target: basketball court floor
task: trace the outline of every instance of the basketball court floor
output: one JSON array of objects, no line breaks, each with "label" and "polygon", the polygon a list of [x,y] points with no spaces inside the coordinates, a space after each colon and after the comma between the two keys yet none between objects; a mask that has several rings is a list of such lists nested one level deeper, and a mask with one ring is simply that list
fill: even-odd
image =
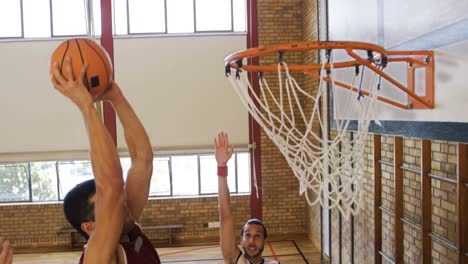
[{"label": "basketball court floor", "polygon": [[[283,264],[320,263],[320,252],[313,247],[312,243],[308,240],[302,239],[296,240],[275,240],[267,242],[264,251],[264,256],[270,259],[279,261]],[[161,259],[162,263],[169,263],[173,264],[184,263],[188,263],[203,264],[201,263],[214,264],[223,263],[221,252],[219,245],[212,244],[210,245],[203,245],[161,248],[157,249]],[[82,252],[64,252],[62,253],[49,253],[27,254],[19,254],[15,255],[15,264],[37,264],[41,263],[58,264],[76,264]]]}]

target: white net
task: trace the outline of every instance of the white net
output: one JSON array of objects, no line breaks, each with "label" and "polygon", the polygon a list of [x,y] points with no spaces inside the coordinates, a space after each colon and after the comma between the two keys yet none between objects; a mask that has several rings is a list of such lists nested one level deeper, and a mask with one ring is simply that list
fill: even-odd
[{"label": "white net", "polygon": [[[371,77],[371,83],[367,89],[369,96],[363,97],[361,93],[347,91],[345,103],[341,102],[340,106],[346,109],[352,104],[358,104],[359,114],[356,131],[352,134],[347,131],[352,123],[351,119],[332,120],[334,136],[330,135],[325,113],[321,104],[326,103],[327,87],[331,88],[331,95],[335,92],[333,63],[329,62],[329,70],[325,69],[325,62],[322,66],[318,88],[313,91],[307,91],[301,88],[295,79],[291,75],[285,62],[278,62],[278,86],[271,90],[266,78],[259,78],[259,93],[255,93],[245,71],[238,71],[235,75],[230,74],[229,79],[245,107],[279,149],[286,159],[299,181],[299,192],[304,195],[311,206],[319,202],[325,208],[338,208],[346,218],[357,213],[362,204],[362,182],[364,175],[364,148],[370,121],[373,115],[375,102],[378,95],[380,78],[374,73]],[[356,87],[360,76],[353,72],[350,83],[352,87]],[[330,86],[323,79],[327,77],[331,79]],[[329,57],[324,54],[322,61],[327,61]],[[361,87],[355,89],[361,91]]]}]

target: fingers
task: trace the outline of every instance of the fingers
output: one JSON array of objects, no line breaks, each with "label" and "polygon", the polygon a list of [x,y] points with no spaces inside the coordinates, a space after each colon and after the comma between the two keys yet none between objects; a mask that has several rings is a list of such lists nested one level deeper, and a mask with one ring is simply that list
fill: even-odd
[{"label": "fingers", "polygon": [[65,64],[66,76],[68,80],[72,80],[74,79],[73,76],[73,72],[72,68],[71,59],[70,57],[66,57]]},{"label": "fingers", "polygon": [[66,81],[63,77],[58,66],[58,63],[56,62],[54,62],[54,67],[53,76],[55,83],[57,83],[61,85],[63,85]]},{"label": "fingers", "polygon": [[229,147],[229,143],[228,134],[225,132],[219,132],[217,136],[214,140],[214,144],[216,148],[220,147],[228,149],[227,148]]},{"label": "fingers", "polygon": [[228,135],[225,131],[224,133],[225,143],[227,147],[229,144]]},{"label": "fingers", "polygon": [[0,238],[0,244],[1,248],[0,257],[0,263],[3,264],[8,264],[12,263],[13,255],[13,251],[9,248],[10,244],[9,241],[2,242],[4,241]]},{"label": "fingers", "polygon": [[[86,62],[81,69],[80,72],[78,79],[79,84],[84,86],[84,80],[86,72],[88,65]],[[70,78],[69,80],[71,80]]]}]

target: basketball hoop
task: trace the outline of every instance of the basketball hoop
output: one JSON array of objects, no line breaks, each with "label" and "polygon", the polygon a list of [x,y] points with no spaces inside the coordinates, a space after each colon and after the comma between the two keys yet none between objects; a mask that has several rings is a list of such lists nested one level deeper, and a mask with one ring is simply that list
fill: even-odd
[{"label": "basketball hoop", "polygon": [[[434,107],[433,90],[433,53],[429,51],[393,52],[373,44],[358,42],[298,42],[250,49],[234,53],[225,58],[225,68],[226,74],[245,107],[279,149],[299,181],[299,192],[305,196],[309,205],[319,203],[326,208],[337,208],[346,218],[359,212],[362,201],[362,183],[364,176],[364,149],[370,123],[374,117],[376,100],[404,109],[430,109]],[[352,118],[337,118],[333,120],[336,133],[335,137],[330,137],[325,107],[321,107],[321,103],[326,103],[327,92],[336,93],[335,86],[347,90],[344,101],[339,106],[346,110],[353,105],[357,105],[358,113],[356,132],[352,136],[347,132]],[[320,51],[322,64],[288,65],[283,58],[285,53],[310,50]],[[382,79],[407,94],[409,103],[405,104],[380,96],[380,86]],[[404,85],[394,79],[384,71],[387,65],[394,62],[407,62],[408,84]],[[290,73],[301,72],[320,81],[318,87],[315,91],[308,91],[302,88]],[[423,96],[415,94],[414,85],[414,70],[421,67],[426,70],[426,91]],[[277,64],[267,65],[247,65],[244,60],[278,53],[279,57]],[[277,74],[278,82],[278,90],[272,90],[263,73]],[[259,72],[257,92],[246,73]],[[362,84],[364,70],[371,71],[371,76],[365,88]],[[343,69],[350,81],[337,80],[336,74]],[[342,52],[341,60],[334,61],[333,52]]]}]

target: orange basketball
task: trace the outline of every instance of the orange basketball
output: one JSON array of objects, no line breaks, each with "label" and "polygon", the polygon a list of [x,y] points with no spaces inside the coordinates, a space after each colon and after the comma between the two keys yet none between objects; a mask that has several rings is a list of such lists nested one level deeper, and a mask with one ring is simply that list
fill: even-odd
[{"label": "orange basketball", "polygon": [[53,67],[55,61],[58,63],[59,69],[65,79],[66,77],[64,66],[66,56],[71,58],[73,77],[77,78],[84,64],[87,63],[88,65],[85,75],[84,83],[90,93],[95,97],[96,97],[103,93],[108,87],[113,78],[113,70],[110,58],[107,52],[102,47],[92,40],[81,38],[74,39],[70,39],[63,42],[56,48],[51,57],[50,66],[50,72],[52,73],[54,68]]}]

